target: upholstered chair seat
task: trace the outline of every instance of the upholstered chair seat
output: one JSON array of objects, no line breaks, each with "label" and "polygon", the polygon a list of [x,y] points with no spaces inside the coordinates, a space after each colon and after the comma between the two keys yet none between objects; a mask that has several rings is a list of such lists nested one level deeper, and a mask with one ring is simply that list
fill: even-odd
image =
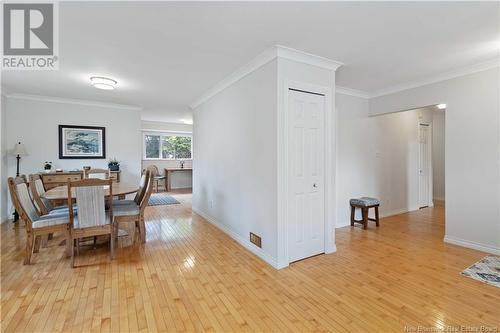
[{"label": "upholstered chair seat", "polygon": [[32,223],[32,226],[34,229],[41,228],[58,225],[68,224],[69,222],[69,215],[67,214],[62,214],[60,215],[50,215],[42,216],[37,220]]},{"label": "upholstered chair seat", "polygon": [[116,216],[131,216],[138,215],[140,212],[140,206],[133,202],[134,203],[126,204],[114,205],[113,208],[113,215]]}]

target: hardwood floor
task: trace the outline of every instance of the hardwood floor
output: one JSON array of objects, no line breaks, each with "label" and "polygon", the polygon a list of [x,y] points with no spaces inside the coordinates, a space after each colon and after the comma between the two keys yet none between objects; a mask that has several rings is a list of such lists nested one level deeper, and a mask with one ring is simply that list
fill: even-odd
[{"label": "hardwood floor", "polygon": [[71,269],[59,236],[49,242],[49,246],[33,256],[33,265],[23,267],[24,229],[9,222],[1,225],[1,332],[120,331],[223,331],[228,332],[251,331],[271,331],[404,332],[406,326],[425,326],[443,329],[447,326],[500,326],[500,289],[459,275],[461,271],[486,254],[443,243],[444,212],[442,207],[382,219],[379,230],[371,222],[367,230],[349,227],[337,229],[337,253],[319,256],[298,262],[283,270],[277,271],[248,252],[219,230],[191,212],[189,193],[175,195],[182,205],[148,207],[146,211],[147,244],[130,246],[131,238],[121,239],[114,261],[110,262],[108,248],[103,244],[94,249],[84,247],[77,261],[79,268]]}]

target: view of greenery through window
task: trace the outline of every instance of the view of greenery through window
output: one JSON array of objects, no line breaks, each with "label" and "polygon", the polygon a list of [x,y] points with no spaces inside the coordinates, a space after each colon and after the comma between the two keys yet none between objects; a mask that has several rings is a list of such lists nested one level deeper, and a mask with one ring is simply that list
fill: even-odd
[{"label": "view of greenery through window", "polygon": [[191,158],[191,150],[192,138],[188,136],[174,136],[152,135],[144,135],[145,145],[145,150],[146,158],[178,159],[187,159]]}]

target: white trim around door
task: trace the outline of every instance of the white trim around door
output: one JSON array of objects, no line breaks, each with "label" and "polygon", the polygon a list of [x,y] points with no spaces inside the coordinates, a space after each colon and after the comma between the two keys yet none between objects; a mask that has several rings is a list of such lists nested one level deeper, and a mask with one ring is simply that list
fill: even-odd
[{"label": "white trim around door", "polygon": [[283,268],[288,266],[290,262],[288,246],[289,246],[289,210],[290,206],[289,193],[289,180],[290,172],[289,168],[290,148],[291,145],[289,131],[290,120],[289,113],[288,96],[289,89],[294,89],[324,95],[325,104],[324,115],[324,170],[324,253],[332,253],[336,251],[335,240],[335,204],[336,200],[335,177],[336,170],[335,131],[335,121],[334,98],[335,88],[322,86],[300,82],[285,80],[285,84],[282,91],[280,102],[282,107],[278,107],[278,239],[277,268]]},{"label": "white trim around door", "polygon": [[433,172],[432,149],[432,123],[422,122],[420,120],[418,127],[419,156],[418,161],[418,192],[419,190],[418,199],[418,208],[433,207]]}]

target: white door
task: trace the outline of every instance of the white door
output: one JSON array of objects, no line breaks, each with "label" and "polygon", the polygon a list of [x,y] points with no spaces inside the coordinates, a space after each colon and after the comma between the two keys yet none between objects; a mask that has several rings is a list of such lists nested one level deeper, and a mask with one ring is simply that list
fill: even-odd
[{"label": "white door", "polygon": [[325,249],[324,236],[324,219],[325,215],[324,208],[325,195],[324,186],[324,142],[325,96],[318,94],[298,91],[290,89],[288,98],[289,128],[289,202],[288,214],[289,218],[288,230],[289,262],[295,261],[312,256],[323,253]]},{"label": "white door", "polygon": [[419,207],[421,208],[429,206],[430,198],[430,177],[430,155],[429,146],[430,142],[429,137],[429,125],[424,124],[420,124],[419,127]]}]

